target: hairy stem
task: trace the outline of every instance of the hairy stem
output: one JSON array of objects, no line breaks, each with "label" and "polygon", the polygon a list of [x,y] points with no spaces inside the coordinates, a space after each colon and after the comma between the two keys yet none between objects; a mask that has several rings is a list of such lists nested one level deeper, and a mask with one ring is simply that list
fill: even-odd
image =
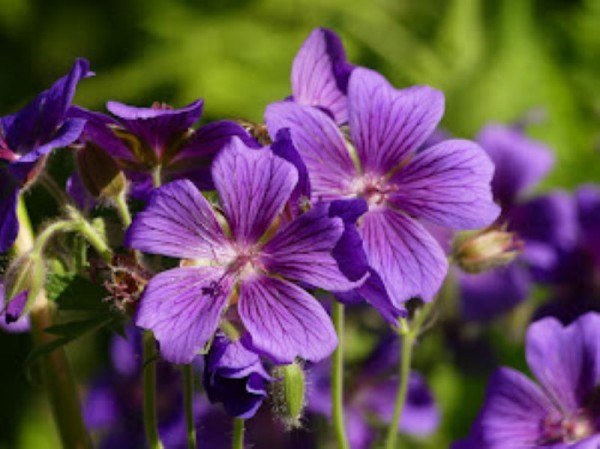
[{"label": "hairy stem", "polygon": [[[55,423],[64,449],[91,449],[92,445],[82,416],[77,389],[64,348],[60,347],[41,357],[41,372],[43,384],[47,392]],[[32,334],[36,347],[41,347],[54,341],[57,337],[44,331],[54,324],[53,304],[49,302],[43,289],[39,293],[30,314]],[[20,228],[19,235],[15,243],[15,251],[17,255],[22,255],[34,248],[34,238],[32,228],[24,202],[20,200],[18,210]]]},{"label": "hairy stem", "polygon": [[185,410],[187,434],[188,449],[196,449],[196,438],[195,423],[193,409],[194,387],[193,370],[191,365],[186,365],[183,367],[184,383],[184,388]]},{"label": "hairy stem", "polygon": [[333,321],[338,339],[338,345],[333,355],[332,372],[332,416],[336,440],[339,449],[349,449],[349,445],[345,428],[343,390],[343,356],[344,320],[344,305],[334,300],[333,305]]},{"label": "hairy stem", "polygon": [[154,337],[151,331],[144,331],[143,338],[143,389],[144,393],[143,412],[145,431],[149,449],[162,449],[163,447],[159,437],[156,410],[156,371],[155,367],[156,361],[156,349]]}]

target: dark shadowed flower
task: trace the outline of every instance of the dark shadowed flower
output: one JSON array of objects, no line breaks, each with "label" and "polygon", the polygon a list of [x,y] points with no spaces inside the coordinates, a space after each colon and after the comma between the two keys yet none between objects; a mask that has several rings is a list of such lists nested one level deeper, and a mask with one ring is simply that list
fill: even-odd
[{"label": "dark shadowed flower", "polygon": [[85,120],[74,118],[67,118],[66,114],[75,93],[76,86],[81,79],[90,76],[89,63],[83,59],[78,59],[68,74],[55,82],[51,88],[43,92],[17,113],[0,118],[0,252],[7,251],[13,244],[19,229],[16,211],[19,191],[31,183],[42,169],[47,155],[54,149],[71,144],[79,137],[85,124]]},{"label": "dark shadowed flower", "polygon": [[332,116],[338,124],[346,123],[348,119],[347,102],[346,96],[348,87],[348,80],[354,66],[347,62],[345,52],[337,34],[330,30],[322,28],[313,30],[298,52],[293,62],[291,79],[292,83],[292,100],[298,104],[320,108]]},{"label": "dark shadowed flower", "polygon": [[495,229],[505,229],[524,244],[521,255],[510,265],[480,274],[459,273],[458,277],[463,317],[469,320],[490,320],[511,309],[529,296],[533,270],[551,267],[557,263],[558,249],[571,246],[576,234],[574,211],[571,200],[566,193],[558,191],[531,198],[530,191],[545,176],[552,166],[553,158],[551,151],[538,141],[528,138],[520,128],[493,124],[487,126],[479,133],[477,140],[489,155],[496,167],[492,183],[493,198],[502,206],[502,212],[494,226]]},{"label": "dark shadowed flower", "polygon": [[204,388],[211,403],[221,402],[228,415],[249,419],[254,415],[266,397],[268,384],[271,378],[263,366],[258,355],[246,349],[240,341],[231,341],[223,333],[217,333],[206,357],[203,378]]},{"label": "dark shadowed flower", "polygon": [[424,85],[396,91],[381,75],[367,69],[357,68],[351,72],[348,85],[349,142],[330,117],[319,109],[290,102],[274,103],[267,108],[266,119],[271,135],[283,128],[289,128],[295,145],[308,168],[313,201],[364,198],[370,209],[357,222],[370,266],[374,271],[359,292],[367,301],[370,294],[367,289],[387,291],[395,307],[400,309],[405,301],[417,295],[430,302],[439,288],[448,268],[446,257],[439,245],[424,227],[420,219],[456,229],[475,229],[491,224],[500,212],[492,200],[490,188],[493,166],[486,154],[475,143],[464,140],[448,140],[422,151],[416,152],[435,129],[443,115],[444,98],[441,92]]},{"label": "dark shadowed flower", "polygon": [[456,444],[454,448],[500,449],[513,448],[594,449],[600,446],[600,412],[597,387],[600,381],[600,314],[588,313],[567,327],[563,327],[558,321],[552,318],[543,319],[531,325],[527,333],[526,348],[527,364],[539,383],[535,383],[522,373],[509,368],[500,368],[490,381],[485,402],[468,439]]},{"label": "dark shadowed flower", "polygon": [[204,100],[200,99],[182,108],[176,110],[162,103],[156,103],[150,108],[135,107],[112,101],[107,102],[107,108],[114,117],[76,107],[71,108],[70,114],[75,117],[84,117],[87,121],[81,141],[82,145],[92,145],[108,153],[126,174],[131,182],[130,192],[135,198],[146,199],[154,183],[164,183],[178,179],[191,179],[199,189],[214,189],[210,173],[210,165],[214,156],[232,136],[237,136],[251,143],[251,139],[242,127],[231,121],[219,121],[194,129],[202,114]]},{"label": "dark shadowed flower", "polygon": [[342,273],[332,252],[342,237],[345,227],[343,219],[330,216],[330,204],[316,204],[307,212],[278,226],[279,218],[298,182],[298,172],[292,164],[273,154],[270,148],[250,149],[240,139],[234,138],[217,156],[212,167],[212,175],[220,201],[220,209],[216,210],[188,180],[182,180],[166,185],[153,194],[145,211],[137,215],[126,236],[127,245],[143,251],[182,259],[180,267],[156,275],[146,287],[137,315],[137,324],[154,332],[164,357],[175,363],[189,363],[215,333],[223,316],[241,327],[244,346],[281,363],[290,363],[297,357],[317,361],[329,355],[336,347],[337,339],[330,319],[322,306],[296,283],[327,289],[343,291],[354,288],[365,279],[353,283]]},{"label": "dark shadowed flower", "polygon": [[[388,427],[392,419],[398,386],[397,369],[399,348],[397,338],[383,340],[365,362],[357,376],[350,381],[345,399],[344,410],[350,445],[353,449],[366,449],[371,447],[377,436],[377,428]],[[407,399],[399,425],[399,431],[413,436],[422,437],[429,435],[437,429],[440,419],[440,412],[430,391],[422,376],[413,371],[410,376]],[[330,363],[322,362],[310,368],[308,382],[310,386],[307,407],[308,411],[331,417]]]}]

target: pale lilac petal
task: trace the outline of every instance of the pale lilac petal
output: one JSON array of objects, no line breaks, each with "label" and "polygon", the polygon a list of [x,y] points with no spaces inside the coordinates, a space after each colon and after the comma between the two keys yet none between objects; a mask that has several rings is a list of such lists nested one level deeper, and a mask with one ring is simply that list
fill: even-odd
[{"label": "pale lilac petal", "polygon": [[316,362],[329,356],[337,345],[337,337],[329,316],[319,302],[298,286],[277,278],[258,277],[243,281],[240,285],[240,297],[238,305],[238,311],[248,334],[252,348],[270,357],[278,363],[291,363],[297,357]]},{"label": "pale lilac petal", "polygon": [[400,90],[395,89],[379,74],[368,69],[358,68],[351,73],[348,90],[348,103],[350,130],[363,170],[380,175],[387,173],[399,164],[420,147],[436,128],[444,112],[444,98],[441,92],[427,86],[417,86]]},{"label": "pale lilac petal", "polygon": [[541,424],[546,417],[557,417],[557,410],[539,387],[526,376],[512,369],[502,368],[491,378],[484,406],[478,420],[479,431],[487,449],[505,449],[509,448],[522,449],[533,449],[538,447],[537,443],[541,435]]},{"label": "pale lilac petal", "polygon": [[292,140],[308,169],[312,191],[313,200],[324,200],[339,199],[346,196],[350,185],[356,176],[356,169],[351,157],[349,148],[335,122],[322,111],[306,106],[302,106],[292,102],[281,102],[268,105],[265,116],[270,135],[274,135],[280,130],[286,128],[290,129]]},{"label": "pale lilac petal", "polygon": [[575,412],[583,405],[586,398],[595,387],[600,379],[600,315],[593,313],[589,313],[565,328],[559,321],[553,318],[546,318],[536,322],[530,326],[527,334],[526,347],[527,362],[531,370],[543,387],[557,404],[566,412]]},{"label": "pale lilac petal", "polygon": [[259,240],[283,209],[298,181],[298,174],[293,165],[281,158],[276,156],[267,148],[257,150],[247,146],[239,138],[234,137],[217,156],[212,166],[212,176],[233,236],[238,243],[254,243]]},{"label": "pale lilac petal", "polygon": [[362,410],[361,410],[356,407],[346,405],[344,408],[344,417],[349,445],[353,449],[366,449],[370,448],[376,436],[376,434],[374,430],[370,428]]},{"label": "pale lilac petal", "polygon": [[338,263],[331,253],[344,232],[344,224],[341,218],[329,216],[329,205],[321,203],[282,228],[263,249],[262,256],[267,271],[285,278],[306,283],[312,286],[328,290],[345,291],[357,286],[362,282],[352,282],[341,272]]},{"label": "pale lilac petal", "polygon": [[16,295],[9,304],[5,304],[5,289],[2,281],[0,281],[0,329],[1,329],[9,333],[16,333],[27,332],[30,328],[30,320],[28,314],[23,315],[22,312],[26,304],[27,296],[28,291],[24,291]]},{"label": "pale lilac petal", "polygon": [[188,267],[169,270],[156,275],[147,285],[140,303],[136,319],[136,325],[153,331],[155,337],[160,345],[160,352],[165,359],[173,363],[190,363],[196,355],[205,345],[216,331],[222,314],[227,304],[232,285],[222,269],[207,267]]},{"label": "pale lilac petal", "polygon": [[496,168],[492,186],[494,196],[504,208],[514,203],[518,195],[525,192],[536,184],[546,175],[553,165],[554,159],[552,152],[542,143],[529,138],[518,129],[496,124],[492,124],[485,127],[479,134],[476,139],[492,159]]},{"label": "pale lilac petal", "polygon": [[490,185],[494,169],[489,158],[477,144],[466,140],[449,140],[436,145],[418,154],[403,168],[398,171],[391,181],[398,189],[391,195],[390,200],[395,207],[415,216],[449,228],[460,229],[477,229],[491,224],[499,215],[501,209],[493,202]]},{"label": "pale lilac petal", "polygon": [[388,209],[380,209],[366,214],[359,229],[362,235],[365,248],[370,264],[380,276],[395,306],[400,308],[402,303],[413,297],[420,297],[425,301],[431,301],[439,288],[448,270],[448,262],[440,246],[426,230],[416,221],[398,212]]},{"label": "pale lilac petal", "polygon": [[127,231],[125,238],[125,245],[146,252],[184,259],[214,259],[216,250],[224,244],[225,236],[216,219],[213,211],[209,203],[189,180],[179,180],[166,185],[154,191],[145,210],[137,215]]},{"label": "pale lilac petal", "polygon": [[329,111],[338,123],[343,123],[347,121],[347,103],[345,94],[347,87],[348,78],[353,66],[346,62],[346,56],[339,37],[333,32],[327,29],[317,28],[309,36],[300,49],[294,60],[292,71],[292,83],[293,101],[303,105],[319,107]]}]

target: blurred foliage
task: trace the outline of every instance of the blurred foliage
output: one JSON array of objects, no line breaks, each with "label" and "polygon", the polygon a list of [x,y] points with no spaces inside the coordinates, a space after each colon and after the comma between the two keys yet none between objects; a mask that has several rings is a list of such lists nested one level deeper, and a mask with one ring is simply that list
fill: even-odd
[{"label": "blurred foliage", "polygon": [[[182,105],[202,96],[205,100],[205,120],[238,116],[260,121],[266,104],[290,95],[290,67],[297,49],[313,27],[330,27],[340,34],[352,62],[382,71],[395,85],[430,84],[445,91],[447,112],[442,125],[458,136],[473,137],[487,121],[513,122],[525,118],[532,110],[541,111],[544,118],[529,131],[556,151],[557,166],[542,188],[571,187],[583,182],[599,181],[600,119],[600,3],[596,0],[347,0],[219,0],[104,0],[100,2],[76,0],[0,0],[0,43],[4,62],[0,77],[0,114],[7,114],[17,108],[67,70],[76,56],[88,57],[97,76],[82,83],[76,100],[86,107],[102,109],[105,100],[114,99],[141,105],[157,100]],[[442,328],[423,337],[423,357],[417,358],[442,403],[446,419],[438,435],[428,443],[410,442],[420,448],[446,447],[452,439],[464,435],[481,402],[487,375],[497,361],[516,366],[524,365],[519,341],[504,338],[505,333],[495,328],[486,331],[495,348],[478,339],[475,346],[449,348]],[[37,387],[28,384],[21,368],[28,349],[27,336],[0,336],[0,357],[4,360],[0,378],[3,400],[0,409],[0,449],[58,447]],[[71,351],[78,373],[90,373],[90,345],[81,351],[77,345]],[[477,351],[495,354],[484,368],[469,369],[469,358],[477,358]],[[357,337],[355,351],[359,354],[372,339]],[[52,202],[44,201],[44,211],[52,211]],[[97,346],[98,359],[105,358]]]}]

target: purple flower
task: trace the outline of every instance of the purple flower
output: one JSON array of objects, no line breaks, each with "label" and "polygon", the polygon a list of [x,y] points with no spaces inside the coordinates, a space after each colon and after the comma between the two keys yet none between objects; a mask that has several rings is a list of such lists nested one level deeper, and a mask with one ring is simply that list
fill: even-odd
[{"label": "purple flower", "polygon": [[110,154],[132,182],[130,194],[138,199],[147,199],[153,185],[153,176],[158,177],[162,183],[178,179],[190,179],[199,189],[214,189],[210,173],[210,165],[214,156],[232,136],[237,136],[252,144],[251,138],[241,126],[229,121],[218,121],[193,130],[192,126],[201,118],[204,101],[200,99],[180,109],[175,109],[163,104],[156,103],[150,108],[135,107],[112,101],[107,102],[107,108],[115,117],[75,107],[71,109],[71,116],[86,118],[87,122],[82,138],[82,143],[95,145]]},{"label": "purple flower", "polygon": [[600,410],[598,402],[597,387],[600,381],[600,314],[590,313],[581,317],[571,325],[564,327],[553,318],[543,319],[531,325],[527,333],[526,348],[527,362],[539,385],[521,373],[509,368],[500,368],[490,381],[485,402],[468,439],[456,444],[455,448],[497,449],[514,448],[548,448],[559,449],[568,448],[585,449],[597,448],[600,444]]},{"label": "purple flower", "polygon": [[277,227],[278,219],[298,182],[298,174],[293,165],[273,154],[270,148],[252,149],[235,137],[218,155],[212,166],[212,175],[220,200],[221,209],[218,213],[188,180],[176,181],[161,188],[152,196],[145,211],[137,215],[126,236],[126,244],[143,251],[183,259],[180,267],[158,274],[149,282],[142,297],[136,321],[139,326],[153,330],[165,358],[175,363],[189,363],[211,338],[225,313],[246,330],[242,338],[245,346],[280,363],[290,363],[297,357],[315,361],[328,356],[335,348],[337,340],[331,321],[322,306],[295,282],[330,290],[346,290],[354,288],[363,281],[351,282],[341,272],[332,252],[344,232],[344,221],[339,217],[330,217],[329,204],[317,204],[308,212]]},{"label": "purple flower", "polygon": [[447,140],[421,152],[415,152],[436,128],[443,114],[444,100],[441,92],[424,85],[396,91],[381,75],[367,69],[357,68],[351,72],[348,84],[348,111],[351,142],[347,141],[332,119],[319,109],[290,102],[274,103],[267,108],[266,121],[271,135],[283,128],[290,128],[293,140],[308,169],[313,201],[364,198],[370,209],[357,222],[370,266],[374,271],[359,293],[371,301],[375,291],[388,293],[394,307],[400,309],[405,301],[416,295],[429,302],[439,288],[448,268],[446,257],[439,245],[423,226],[419,220],[429,221],[449,228],[472,229],[489,225],[497,216],[500,210],[492,201],[490,189],[493,166],[484,152],[474,143],[464,140]]},{"label": "purple flower", "polygon": [[[28,314],[23,315],[22,313],[26,303],[28,290],[19,293],[7,304],[5,304],[5,289],[2,281],[0,278],[0,328],[10,333],[28,332],[30,328],[30,322]],[[19,317],[16,320],[15,317]]]},{"label": "purple flower", "polygon": [[42,170],[45,159],[53,149],[71,144],[78,138],[81,133],[85,123],[83,119],[66,118],[66,112],[74,95],[77,84],[81,79],[93,75],[89,70],[89,63],[83,59],[77,59],[69,74],[56,81],[51,88],[43,92],[17,113],[0,118],[0,252],[5,252],[11,247],[18,233],[19,226],[16,211],[19,191],[34,180],[38,172]]},{"label": "purple flower", "polygon": [[203,379],[205,391],[211,403],[221,402],[229,415],[247,419],[253,417],[267,395],[267,386],[271,378],[263,366],[257,354],[246,349],[240,341],[232,341],[222,334],[217,332],[206,358]]},{"label": "purple flower", "polygon": [[[361,370],[357,377],[351,380],[345,399],[344,410],[350,445],[353,449],[369,448],[376,438],[377,434],[370,424],[369,417],[375,417],[386,426],[391,422],[393,414],[398,386],[398,378],[393,372],[397,368],[399,351],[397,338],[385,339],[361,366]],[[413,371],[410,376],[407,399],[399,425],[399,431],[416,436],[428,436],[437,429],[440,419],[440,412],[428,387],[421,375]],[[312,367],[309,371],[308,384],[313,387],[309,390],[307,409],[312,412],[331,417],[330,363],[323,362]]]},{"label": "purple flower", "polygon": [[346,61],[346,56],[341,42],[337,34],[330,30],[322,28],[313,30],[298,52],[293,63],[291,78],[293,95],[291,99],[298,104],[317,107],[330,114],[338,124],[346,123],[348,119],[347,102],[346,97],[349,77],[354,67]]}]

